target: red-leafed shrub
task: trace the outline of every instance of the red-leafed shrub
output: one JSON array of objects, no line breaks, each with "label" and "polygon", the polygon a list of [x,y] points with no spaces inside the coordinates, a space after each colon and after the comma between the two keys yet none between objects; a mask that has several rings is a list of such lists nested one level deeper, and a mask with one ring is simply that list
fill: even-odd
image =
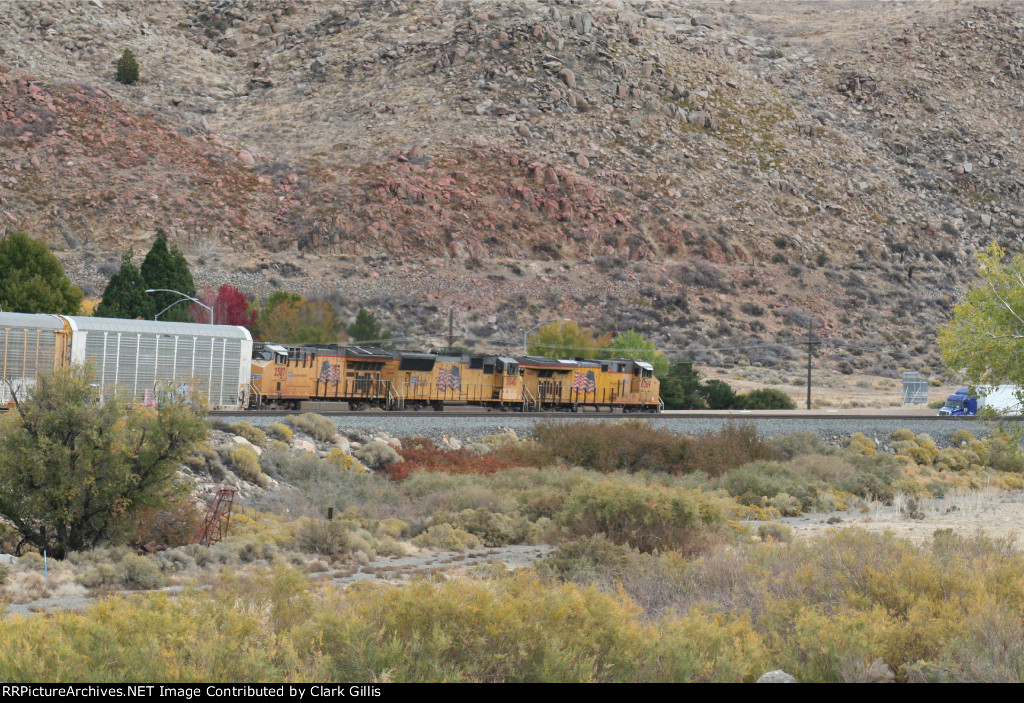
[{"label": "red-leafed shrub", "polygon": [[412,471],[421,471],[460,474],[490,474],[510,468],[516,465],[512,462],[491,454],[478,454],[467,449],[452,450],[439,447],[428,439],[422,438],[411,438],[403,440],[402,456],[405,460],[390,465],[384,470],[394,480],[404,480]]}]

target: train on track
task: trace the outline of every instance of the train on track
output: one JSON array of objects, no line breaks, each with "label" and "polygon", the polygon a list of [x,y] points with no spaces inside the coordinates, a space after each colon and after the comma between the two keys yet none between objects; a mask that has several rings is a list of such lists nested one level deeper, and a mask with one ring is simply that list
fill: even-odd
[{"label": "train on track", "polygon": [[390,350],[352,345],[288,345],[254,342],[247,328],[232,326],[0,312],[0,407],[12,403],[12,394],[28,389],[40,374],[72,365],[91,364],[100,401],[120,389],[133,403],[154,404],[162,387],[198,389],[207,399],[211,410],[271,409],[300,409],[314,403],[319,407],[380,408],[388,410],[442,409],[447,405],[468,405],[517,411],[586,410],[634,412],[661,412],[660,384],[648,362],[630,359],[557,359],[533,356],[461,355]]}]

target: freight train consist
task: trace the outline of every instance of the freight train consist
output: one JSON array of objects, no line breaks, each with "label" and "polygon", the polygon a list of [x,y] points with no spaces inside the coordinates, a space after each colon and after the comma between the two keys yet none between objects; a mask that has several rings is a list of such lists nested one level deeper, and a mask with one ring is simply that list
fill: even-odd
[{"label": "freight train consist", "polygon": [[208,399],[211,409],[279,408],[300,410],[305,402],[346,403],[352,408],[415,409],[441,410],[447,405],[471,405],[523,411],[601,409],[629,412],[658,412],[662,408],[659,382],[650,363],[624,359],[594,360],[421,353],[348,345],[285,345],[254,342],[244,327],[51,315],[0,314],[0,406],[11,402],[11,390],[27,390],[39,374],[74,364],[91,364],[95,371],[95,383],[101,399],[119,388],[135,402],[153,404],[162,387],[196,386]]}]

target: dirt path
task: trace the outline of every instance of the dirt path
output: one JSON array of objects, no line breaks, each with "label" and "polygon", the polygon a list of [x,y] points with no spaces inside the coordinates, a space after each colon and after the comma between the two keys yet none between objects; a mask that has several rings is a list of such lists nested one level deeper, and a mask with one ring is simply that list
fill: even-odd
[{"label": "dirt path", "polygon": [[[472,567],[483,566],[495,561],[501,562],[508,570],[530,566],[556,548],[549,545],[513,545],[508,547],[474,549],[466,552],[432,552],[400,557],[382,557],[365,566],[342,569],[331,569],[310,574],[313,580],[328,581],[337,586],[347,586],[357,582],[372,581],[403,582],[416,576],[425,576],[442,572],[452,572]],[[39,599],[26,603],[10,604],[5,615],[22,615],[63,610],[84,610],[98,599],[90,596],[59,596]],[[160,590],[169,593],[181,593],[185,586],[171,586]],[[119,592],[124,595],[141,593],[135,591]]]},{"label": "dirt path", "polygon": [[[830,530],[855,526],[874,531],[886,531],[919,543],[929,540],[937,529],[950,528],[964,536],[982,532],[991,537],[1008,537],[1017,538],[1024,535],[1024,491],[1002,491],[992,488],[972,491],[953,490],[943,498],[919,500],[916,512],[904,497],[898,497],[891,507],[873,503],[867,512],[860,512],[859,508],[837,512],[785,518],[775,521],[791,527],[797,536],[808,538],[819,536]],[[1024,539],[1020,539],[1018,547],[1024,549]],[[754,528],[763,523],[751,522]]]}]

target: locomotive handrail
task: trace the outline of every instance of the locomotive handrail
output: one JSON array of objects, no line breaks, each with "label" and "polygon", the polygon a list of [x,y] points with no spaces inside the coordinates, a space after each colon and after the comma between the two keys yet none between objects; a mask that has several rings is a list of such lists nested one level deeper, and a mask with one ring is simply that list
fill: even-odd
[{"label": "locomotive handrail", "polygon": [[397,390],[389,379],[386,383],[386,387],[388,398],[388,406],[395,410],[400,410],[404,408],[404,398]]},{"label": "locomotive handrail", "polygon": [[535,409],[536,405],[536,399],[525,385],[523,385],[522,390],[524,396],[523,401],[524,412],[529,412]]},{"label": "locomotive handrail", "polygon": [[[252,406],[256,409],[262,408],[262,399],[263,397],[260,391],[254,382],[250,381],[249,385],[250,399],[250,406]],[[255,397],[255,404],[253,404],[253,397]]]}]

